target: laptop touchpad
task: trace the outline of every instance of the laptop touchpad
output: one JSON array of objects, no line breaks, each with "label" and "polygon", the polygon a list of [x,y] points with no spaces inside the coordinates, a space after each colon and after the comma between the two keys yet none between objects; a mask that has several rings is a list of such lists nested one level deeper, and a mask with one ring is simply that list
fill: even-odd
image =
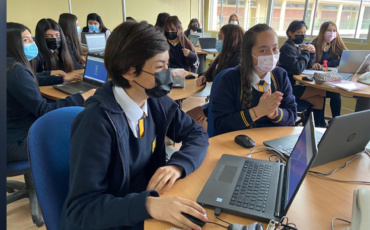
[{"label": "laptop touchpad", "polygon": [[219,176],[215,178],[219,181],[230,183],[232,182],[238,169],[238,167],[226,165],[224,167],[220,167],[218,175],[220,175]]}]

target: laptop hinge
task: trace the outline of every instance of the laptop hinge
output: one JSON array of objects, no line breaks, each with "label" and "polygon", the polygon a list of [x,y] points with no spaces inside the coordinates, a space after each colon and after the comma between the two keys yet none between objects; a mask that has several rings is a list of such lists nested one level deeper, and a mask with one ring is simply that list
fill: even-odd
[{"label": "laptop hinge", "polygon": [[283,164],[281,164],[280,167],[279,179],[278,184],[277,194],[275,208],[275,216],[280,217],[282,201],[284,200],[283,197],[284,178],[285,169],[285,165]]}]

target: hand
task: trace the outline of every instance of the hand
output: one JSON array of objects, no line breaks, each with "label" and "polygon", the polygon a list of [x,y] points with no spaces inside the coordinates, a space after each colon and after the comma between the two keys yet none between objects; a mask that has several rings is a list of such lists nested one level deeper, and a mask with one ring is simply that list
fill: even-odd
[{"label": "hand", "polygon": [[303,46],[304,50],[307,50],[311,53],[315,53],[315,51],[316,51],[314,46],[311,44],[306,45],[304,44]]},{"label": "hand", "polygon": [[80,63],[86,64],[86,56],[81,56]]},{"label": "hand", "polygon": [[90,90],[85,92],[80,95],[84,98],[85,102],[90,96],[94,95],[94,94],[96,90],[97,89],[92,89]]},{"label": "hand", "polygon": [[83,77],[80,75],[75,74],[73,75],[68,75],[65,77],[64,78],[64,82],[78,81],[82,81]]},{"label": "hand", "polygon": [[52,70],[50,73],[50,75],[58,76],[62,76],[64,79],[67,75],[64,71],[60,70]]},{"label": "hand", "polygon": [[196,79],[196,85],[200,86],[201,85],[205,84],[206,83],[206,79],[204,75],[201,76]]},{"label": "hand", "polygon": [[267,115],[268,118],[272,120],[273,119],[275,119],[278,115],[278,109],[277,109],[272,113]]},{"label": "hand", "polygon": [[185,57],[188,57],[190,53],[190,50],[185,48],[182,49],[182,50]]},{"label": "hand", "polygon": [[183,215],[180,213],[183,212],[189,214],[199,219],[204,221],[208,221],[208,218],[203,215],[207,212],[203,209],[200,205],[193,201],[177,197],[147,197],[146,203],[146,207],[149,215],[156,220],[165,221],[175,225],[180,228],[185,229],[192,229],[201,230],[201,227],[193,223],[189,220]]},{"label": "hand", "polygon": [[312,67],[313,70],[317,70],[322,69],[322,67],[319,63],[315,63]]},{"label": "hand", "polygon": [[147,190],[155,190],[159,192],[160,193],[164,193],[168,191],[173,185],[177,179],[181,176],[183,170],[180,166],[172,165],[162,167],[158,168],[150,180],[147,187]]},{"label": "hand", "polygon": [[269,115],[275,112],[280,104],[281,101],[283,96],[283,93],[277,91],[272,94],[271,93],[271,89],[270,89],[262,95],[257,106],[255,108],[256,112],[259,117],[263,117],[264,116]]}]

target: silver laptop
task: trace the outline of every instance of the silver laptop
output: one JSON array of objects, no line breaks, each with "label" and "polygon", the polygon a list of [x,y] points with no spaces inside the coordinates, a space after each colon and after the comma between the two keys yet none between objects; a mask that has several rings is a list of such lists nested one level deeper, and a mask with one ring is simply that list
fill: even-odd
[{"label": "silver laptop", "polygon": [[208,52],[217,52],[216,47],[216,38],[202,37],[204,38],[199,38],[199,42],[201,49],[202,50]]},{"label": "silver laptop", "polygon": [[370,57],[369,59],[370,50],[343,50],[343,51],[338,69],[338,74],[341,75],[344,80],[349,80],[356,74],[360,73],[360,74],[364,72],[366,68],[370,63]]},{"label": "silver laptop", "polygon": [[[370,110],[362,111],[340,116],[334,118],[331,122],[325,133],[316,132],[316,140],[318,140],[318,154],[312,166],[317,166],[353,155],[364,151],[366,146],[370,139],[370,122],[368,122],[370,115]],[[279,138],[267,141],[264,142],[264,145],[277,149],[285,155],[289,156],[291,152],[291,149],[297,141],[298,135],[292,135],[285,137]]]},{"label": "silver laptop", "polygon": [[185,86],[185,78],[173,78],[173,83],[172,87],[175,88],[184,88]]},{"label": "silver laptop", "polygon": [[86,64],[83,79],[81,82],[74,82],[61,84],[57,85],[53,85],[53,87],[68,94],[72,95],[78,93],[82,93],[95,88],[101,87],[107,80],[107,72],[105,68],[104,62],[104,58],[100,56],[96,56],[94,55],[88,54],[86,61]]},{"label": "silver laptop", "polygon": [[106,38],[104,33],[86,33],[85,36],[88,53],[94,54],[98,55],[103,56],[104,54],[106,43]]},{"label": "silver laptop", "polygon": [[286,214],[317,153],[315,141],[313,117],[311,115],[302,132],[299,137],[294,149],[286,165],[277,162],[265,161],[243,157],[224,154],[220,159],[197,199],[199,204],[216,208],[220,208],[224,211],[264,221],[268,221],[272,219],[279,219]]}]

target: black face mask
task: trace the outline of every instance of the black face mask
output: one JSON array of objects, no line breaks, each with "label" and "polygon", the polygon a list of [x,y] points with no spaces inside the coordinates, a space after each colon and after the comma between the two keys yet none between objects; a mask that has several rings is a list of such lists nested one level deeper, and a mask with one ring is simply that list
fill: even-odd
[{"label": "black face mask", "polygon": [[177,36],[177,32],[165,32],[165,35],[167,39],[172,40],[176,39],[178,35]]},{"label": "black face mask", "polygon": [[55,50],[60,48],[61,46],[61,38],[59,37],[55,38],[48,38],[44,39],[46,40],[47,47],[52,50]]},{"label": "black face mask", "polygon": [[197,31],[198,30],[198,26],[196,24],[192,24],[190,28],[192,29],[190,30]]},{"label": "black face mask", "polygon": [[302,44],[304,40],[306,37],[306,35],[295,35],[295,39],[292,39],[293,42],[298,45],[298,44]]},{"label": "black face mask", "polygon": [[163,70],[155,73],[153,74],[143,70],[142,71],[149,74],[154,76],[155,78],[155,85],[153,88],[149,89],[146,88],[141,85],[135,81],[133,81],[141,87],[144,88],[146,93],[149,97],[158,98],[162,97],[166,95],[171,91],[173,83],[173,80],[171,72],[168,68],[167,70]]}]

